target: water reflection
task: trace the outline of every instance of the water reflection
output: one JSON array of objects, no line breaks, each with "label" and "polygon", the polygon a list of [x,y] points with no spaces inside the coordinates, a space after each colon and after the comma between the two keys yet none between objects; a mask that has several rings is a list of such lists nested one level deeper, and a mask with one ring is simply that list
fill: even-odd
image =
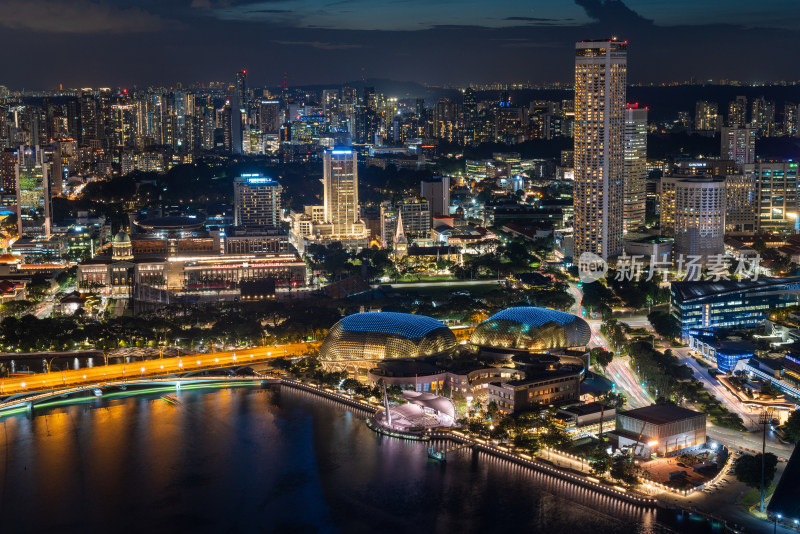
[{"label": "water reflection", "polygon": [[0,532],[188,531],[201,532],[407,532],[422,529],[433,533],[518,531],[557,533],[642,533],[659,531],[654,512],[466,448],[450,455],[446,464],[428,460],[425,445],[377,435],[364,426],[364,414],[302,391],[290,389],[235,388],[218,390],[178,392],[179,406],[168,404],[155,394],[39,409],[33,418],[22,415],[3,418],[0,439]]}]

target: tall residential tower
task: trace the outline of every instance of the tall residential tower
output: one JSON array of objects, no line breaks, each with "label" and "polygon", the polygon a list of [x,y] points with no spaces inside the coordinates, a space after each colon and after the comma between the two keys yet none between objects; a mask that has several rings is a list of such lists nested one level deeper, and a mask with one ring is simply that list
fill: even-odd
[{"label": "tall residential tower", "polygon": [[599,41],[583,41],[576,43],[575,70],[575,114],[574,137],[575,178],[574,193],[574,232],[576,257],[585,252],[592,252],[605,259],[622,253],[624,177],[624,121],[626,98],[627,42],[611,39]]}]

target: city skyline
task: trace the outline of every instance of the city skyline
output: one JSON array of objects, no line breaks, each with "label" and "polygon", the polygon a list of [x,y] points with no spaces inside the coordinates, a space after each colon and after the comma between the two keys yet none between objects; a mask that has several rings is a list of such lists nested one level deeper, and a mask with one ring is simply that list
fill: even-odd
[{"label": "city skyline", "polygon": [[[787,57],[798,51],[798,32],[785,23],[800,8],[787,2],[770,1],[754,15],[747,2],[728,2],[722,11],[718,1],[662,6],[658,2],[582,0],[570,3],[504,1],[490,6],[468,1],[456,10],[446,1],[431,5],[348,2],[216,2],[201,0],[171,3],[70,0],[64,1],[7,2],[0,43],[8,48],[26,42],[25,61],[8,61],[2,83],[14,89],[101,86],[144,86],[208,80],[228,80],[230,71],[250,69],[253,87],[347,82],[365,77],[404,80],[430,84],[458,84],[523,81],[570,81],[569,50],[576,40],[617,35],[632,43],[630,82],[657,82],[694,77],[698,79],[736,78],[749,82],[793,78],[790,62],[766,62],[761,59],[779,48]],[[740,36],[758,34],[757,41]]]}]

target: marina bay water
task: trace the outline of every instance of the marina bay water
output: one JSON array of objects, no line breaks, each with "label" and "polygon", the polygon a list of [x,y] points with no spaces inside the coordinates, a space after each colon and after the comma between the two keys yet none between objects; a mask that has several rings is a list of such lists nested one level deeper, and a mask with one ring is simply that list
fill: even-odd
[{"label": "marina bay water", "polygon": [[[287,532],[335,533],[384,532],[484,533],[506,531],[560,533],[645,533],[662,531],[656,511],[639,508],[467,449],[455,452],[443,463],[428,459],[425,445],[377,435],[364,425],[364,415],[329,400],[289,388],[275,386],[183,391],[177,393],[177,406],[164,401],[157,392],[37,407],[33,414],[17,414],[0,419],[0,532]],[[699,523],[686,520],[675,531],[705,531]]]}]

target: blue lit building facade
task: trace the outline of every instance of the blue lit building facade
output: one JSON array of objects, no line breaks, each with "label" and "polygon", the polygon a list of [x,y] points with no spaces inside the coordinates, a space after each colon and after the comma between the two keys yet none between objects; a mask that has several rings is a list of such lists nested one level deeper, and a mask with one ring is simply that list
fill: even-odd
[{"label": "blue lit building facade", "polygon": [[737,281],[731,280],[692,282],[672,282],[671,287],[671,313],[679,321],[682,339],[688,342],[693,331],[710,328],[729,328],[758,326],[766,319],[770,311],[798,304],[798,295],[800,291],[800,278],[761,278],[763,279]]},{"label": "blue lit building facade", "polygon": [[726,373],[732,373],[739,361],[750,359],[756,355],[755,345],[746,341],[742,341],[725,339],[715,331],[702,329],[700,330],[690,330],[689,335],[689,347],[700,354],[708,360],[715,361],[719,370]]}]

